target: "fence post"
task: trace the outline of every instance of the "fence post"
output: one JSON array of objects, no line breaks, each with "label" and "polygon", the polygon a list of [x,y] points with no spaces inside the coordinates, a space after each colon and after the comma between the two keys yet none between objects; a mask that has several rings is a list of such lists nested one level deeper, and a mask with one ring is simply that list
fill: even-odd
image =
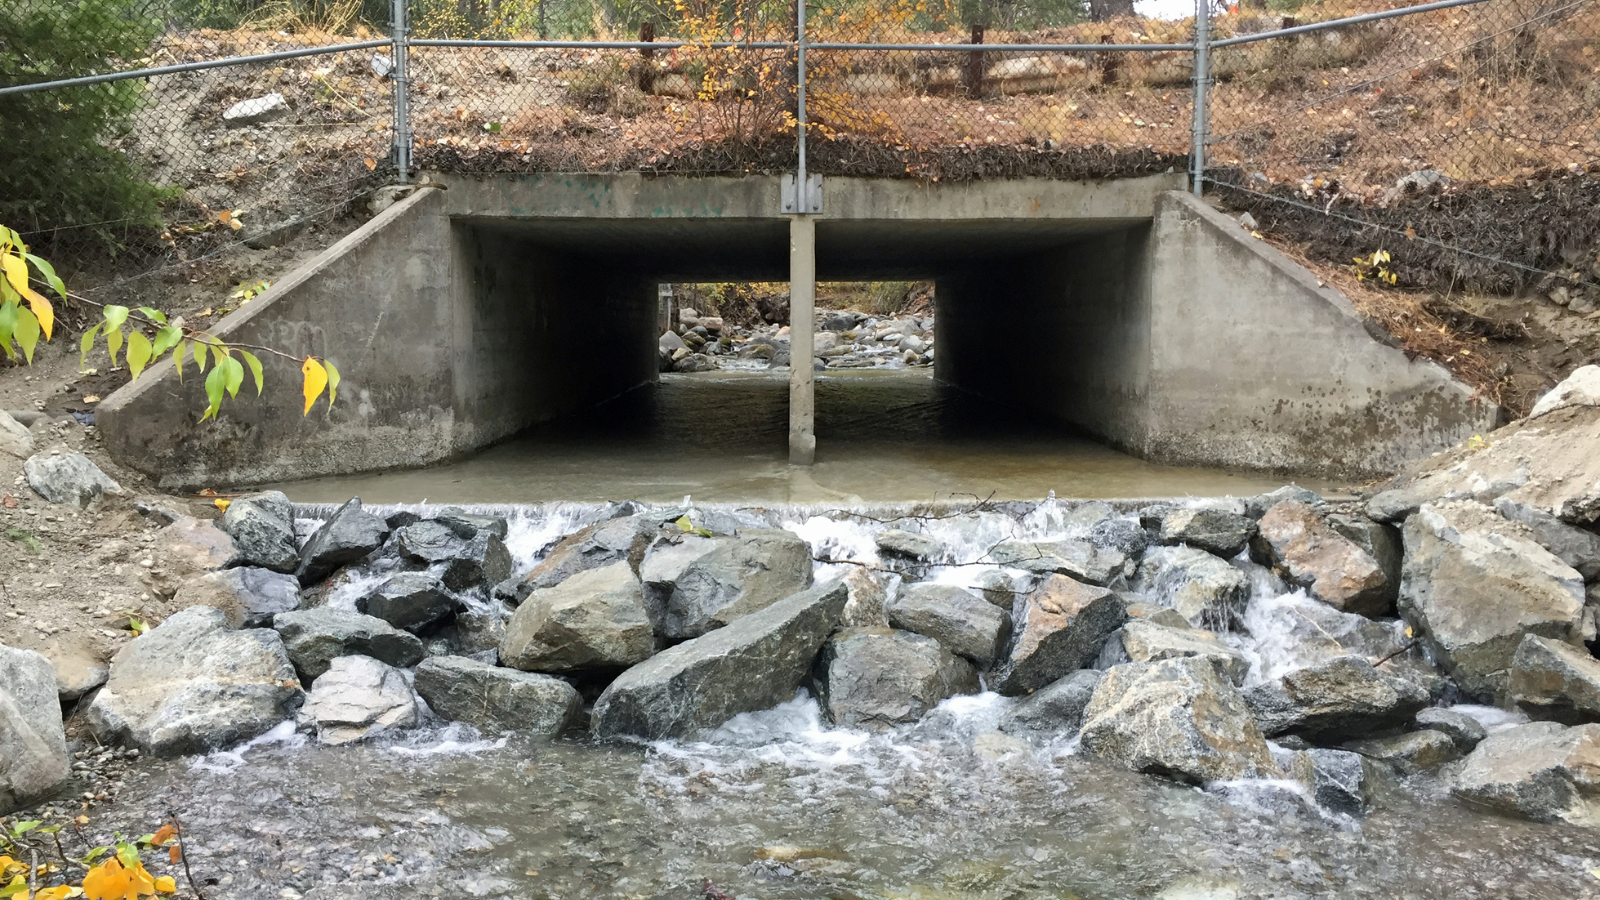
[{"label": "fence post", "polygon": [[394,91],[394,119],[393,123],[394,141],[393,154],[399,184],[408,183],[411,164],[412,140],[409,112],[409,86],[408,67],[409,45],[408,10],[409,0],[392,0],[392,52]]},{"label": "fence post", "polygon": [[1206,161],[1205,146],[1209,132],[1208,109],[1208,91],[1210,78],[1209,63],[1209,51],[1210,47],[1209,28],[1210,0],[1196,0],[1196,17],[1193,58],[1194,98],[1192,115],[1191,178],[1193,194],[1198,197],[1202,195]]},{"label": "fence post", "polygon": [[808,127],[806,101],[806,45],[807,41],[806,24],[806,12],[807,0],[796,0],[796,62],[797,162],[796,195],[797,211],[802,214],[810,212],[807,196],[807,135]]}]

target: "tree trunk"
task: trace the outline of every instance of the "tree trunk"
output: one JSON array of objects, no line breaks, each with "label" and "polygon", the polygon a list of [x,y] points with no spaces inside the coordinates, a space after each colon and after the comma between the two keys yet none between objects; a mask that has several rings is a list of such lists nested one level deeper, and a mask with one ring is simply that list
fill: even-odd
[{"label": "tree trunk", "polygon": [[1092,21],[1101,22],[1120,16],[1134,16],[1133,0],[1089,0],[1090,17]]}]

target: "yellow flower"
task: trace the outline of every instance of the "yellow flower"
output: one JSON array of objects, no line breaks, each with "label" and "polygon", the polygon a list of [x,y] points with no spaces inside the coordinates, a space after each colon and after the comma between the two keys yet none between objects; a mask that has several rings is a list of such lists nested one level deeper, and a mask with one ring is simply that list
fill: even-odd
[{"label": "yellow flower", "polygon": [[142,863],[136,862],[129,868],[124,868],[115,857],[92,869],[84,878],[83,889],[89,900],[137,900],[142,896],[153,895],[156,891],[154,879],[144,868]]}]

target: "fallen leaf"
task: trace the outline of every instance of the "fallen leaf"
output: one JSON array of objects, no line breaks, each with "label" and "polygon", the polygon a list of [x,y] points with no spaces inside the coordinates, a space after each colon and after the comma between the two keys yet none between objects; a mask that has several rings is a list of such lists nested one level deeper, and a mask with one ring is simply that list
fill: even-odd
[{"label": "fallen leaf", "polygon": [[88,394],[83,396],[83,402],[88,403],[97,403],[101,401],[101,397],[96,394]]},{"label": "fallen leaf", "polygon": [[213,500],[214,506],[218,509],[225,512],[231,504],[231,500],[220,498]]},{"label": "fallen leaf", "polygon": [[14,509],[18,507],[18,499],[8,493],[2,498],[0,498],[0,505],[7,509]]},{"label": "fallen leaf", "polygon": [[377,162],[374,158],[369,157],[364,160],[364,162],[369,171],[375,170]]}]

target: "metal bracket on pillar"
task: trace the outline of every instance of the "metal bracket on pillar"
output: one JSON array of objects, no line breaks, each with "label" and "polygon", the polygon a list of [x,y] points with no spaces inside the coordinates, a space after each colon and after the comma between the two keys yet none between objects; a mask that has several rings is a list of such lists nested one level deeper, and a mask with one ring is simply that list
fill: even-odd
[{"label": "metal bracket on pillar", "polygon": [[781,209],[784,214],[820,214],[822,210],[822,175],[808,174],[805,178],[805,190],[803,200],[797,196],[797,176],[792,174],[786,174],[781,177],[780,193]]}]

